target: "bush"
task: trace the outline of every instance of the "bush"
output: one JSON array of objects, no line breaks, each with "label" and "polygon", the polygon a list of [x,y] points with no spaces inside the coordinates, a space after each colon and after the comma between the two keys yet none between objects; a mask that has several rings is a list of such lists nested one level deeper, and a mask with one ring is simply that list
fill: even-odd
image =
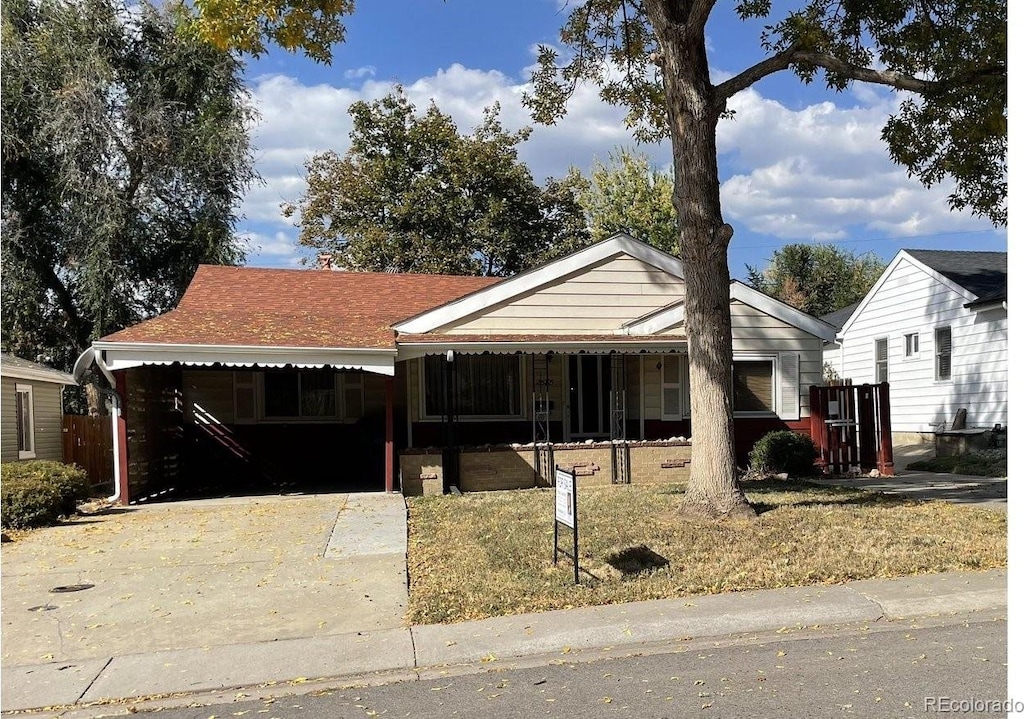
[{"label": "bush", "polygon": [[0,468],[0,508],[3,528],[21,529],[52,524],[61,516],[74,514],[78,501],[89,498],[90,490],[86,472],[79,467],[58,462],[36,461],[4,463]]},{"label": "bush", "polygon": [[767,434],[757,441],[749,455],[751,470],[758,473],[769,474],[787,473],[791,476],[805,476],[817,473],[814,463],[816,456],[815,448],[810,437],[790,431],[774,431]]}]

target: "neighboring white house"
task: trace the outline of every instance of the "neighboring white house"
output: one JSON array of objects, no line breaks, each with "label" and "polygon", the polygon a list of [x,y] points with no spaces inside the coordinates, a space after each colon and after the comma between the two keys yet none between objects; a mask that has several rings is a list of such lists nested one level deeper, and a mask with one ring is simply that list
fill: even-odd
[{"label": "neighboring white house", "polygon": [[859,305],[845,308],[821,318],[838,328],[836,342],[825,345],[824,360],[841,377],[857,383],[890,382],[892,428],[895,441],[910,441],[949,427],[959,409],[966,409],[966,427],[990,427],[1007,424],[1007,375],[1008,353],[1006,252],[901,250]]}]

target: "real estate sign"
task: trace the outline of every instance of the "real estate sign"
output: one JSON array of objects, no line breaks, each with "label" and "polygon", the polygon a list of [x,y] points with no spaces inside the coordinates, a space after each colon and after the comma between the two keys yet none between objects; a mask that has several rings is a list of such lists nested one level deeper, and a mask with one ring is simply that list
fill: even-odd
[{"label": "real estate sign", "polygon": [[[577,516],[577,492],[575,470],[569,471],[556,467],[555,476],[555,503],[553,563],[556,567],[559,553],[573,558],[574,576],[575,582],[579,585],[579,564]],[[571,553],[559,547],[559,525],[571,528],[573,535],[573,548]]]},{"label": "real estate sign", "polygon": [[575,501],[576,490],[574,473],[556,467],[556,485],[555,520],[571,528],[575,528],[576,524]]}]

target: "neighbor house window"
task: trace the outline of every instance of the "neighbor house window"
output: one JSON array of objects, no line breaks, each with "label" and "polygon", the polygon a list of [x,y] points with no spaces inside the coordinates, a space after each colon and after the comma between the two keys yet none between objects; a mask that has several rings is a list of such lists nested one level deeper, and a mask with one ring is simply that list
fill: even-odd
[{"label": "neighbor house window", "polygon": [[774,412],[774,397],[773,364],[771,360],[759,360],[757,361],[738,361],[734,363],[733,374],[734,412]]},{"label": "neighbor house window", "polygon": [[289,419],[320,419],[337,418],[337,394],[334,371],[328,370],[281,370],[264,372],[263,376],[264,418]]},{"label": "neighbor house window", "polygon": [[35,457],[34,434],[34,412],[32,386],[17,384],[15,388],[16,408],[16,421],[18,452],[18,459],[31,459]]},{"label": "neighbor house window", "polygon": [[[460,416],[496,417],[509,416],[521,416],[521,363],[518,356],[500,355],[459,355],[454,362],[454,368],[449,376],[455,412]],[[443,416],[445,412],[445,375],[447,360],[444,356],[431,355],[424,358],[424,371],[425,415],[430,416]]]},{"label": "neighbor house window", "polygon": [[935,376],[936,380],[949,380],[951,377],[952,359],[952,348],[951,327],[943,327],[935,329]]},{"label": "neighbor house window", "polygon": [[904,335],[904,341],[905,357],[910,358],[917,357],[919,353],[919,333],[911,333]]},{"label": "neighbor house window", "polygon": [[875,339],[875,382],[878,383],[888,382],[888,338]]}]

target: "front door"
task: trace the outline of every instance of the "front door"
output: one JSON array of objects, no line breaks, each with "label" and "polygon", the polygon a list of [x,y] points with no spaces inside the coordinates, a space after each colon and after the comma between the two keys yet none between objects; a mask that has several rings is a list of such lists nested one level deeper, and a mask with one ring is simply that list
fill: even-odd
[{"label": "front door", "polygon": [[575,355],[569,357],[568,368],[570,438],[593,438],[609,436],[609,399],[612,386],[611,357],[607,355]]}]

